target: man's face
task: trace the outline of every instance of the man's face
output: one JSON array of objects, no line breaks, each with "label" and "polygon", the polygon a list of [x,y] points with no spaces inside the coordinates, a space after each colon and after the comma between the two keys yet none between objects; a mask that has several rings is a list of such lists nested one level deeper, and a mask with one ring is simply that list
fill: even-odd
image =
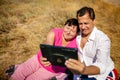
[{"label": "man's face", "polygon": [[83,36],[87,36],[92,32],[94,25],[94,21],[90,19],[89,14],[87,12],[86,14],[80,17],[78,15],[78,20],[80,31],[81,31]]}]

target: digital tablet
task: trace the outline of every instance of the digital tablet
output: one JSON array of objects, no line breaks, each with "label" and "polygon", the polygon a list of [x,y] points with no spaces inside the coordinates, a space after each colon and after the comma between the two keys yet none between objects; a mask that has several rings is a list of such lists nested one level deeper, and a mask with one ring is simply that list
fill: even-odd
[{"label": "digital tablet", "polygon": [[77,48],[73,48],[65,47],[55,46],[44,44],[40,44],[40,48],[42,52],[43,57],[45,57],[49,60],[47,61],[50,61],[52,65],[61,66],[66,66],[64,64],[66,60],[70,58],[78,60],[78,53],[77,55],[78,49]]}]

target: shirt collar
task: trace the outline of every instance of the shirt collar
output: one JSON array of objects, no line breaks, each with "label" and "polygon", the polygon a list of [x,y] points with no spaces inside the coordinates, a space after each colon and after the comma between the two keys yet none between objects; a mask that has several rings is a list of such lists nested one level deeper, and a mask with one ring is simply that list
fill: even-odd
[{"label": "shirt collar", "polygon": [[[95,34],[97,30],[96,26],[94,26],[93,31],[92,31],[88,40],[94,40],[95,38]],[[79,40],[81,38],[81,34],[82,34],[80,31],[77,37]]]},{"label": "shirt collar", "polygon": [[91,32],[90,36],[88,40],[94,40],[95,38],[95,34],[97,30],[97,29],[98,28],[94,27],[92,32]]}]

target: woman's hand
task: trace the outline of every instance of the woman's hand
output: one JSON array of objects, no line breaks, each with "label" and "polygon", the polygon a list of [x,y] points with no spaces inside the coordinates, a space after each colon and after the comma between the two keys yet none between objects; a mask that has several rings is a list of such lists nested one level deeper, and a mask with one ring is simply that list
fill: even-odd
[{"label": "woman's hand", "polygon": [[68,59],[65,63],[66,67],[70,69],[74,74],[82,74],[84,71],[86,67],[85,63],[84,62],[80,62],[79,60],[72,59]]},{"label": "woman's hand", "polygon": [[48,60],[47,62],[47,58],[41,56],[40,61],[41,61],[41,65],[42,64],[45,66],[50,66],[51,64]]}]

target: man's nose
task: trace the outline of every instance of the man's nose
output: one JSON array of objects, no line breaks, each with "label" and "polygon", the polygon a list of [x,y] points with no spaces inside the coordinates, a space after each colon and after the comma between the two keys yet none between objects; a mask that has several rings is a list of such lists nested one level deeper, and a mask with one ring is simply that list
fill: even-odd
[{"label": "man's nose", "polygon": [[81,27],[83,29],[85,29],[85,24],[82,24]]}]

